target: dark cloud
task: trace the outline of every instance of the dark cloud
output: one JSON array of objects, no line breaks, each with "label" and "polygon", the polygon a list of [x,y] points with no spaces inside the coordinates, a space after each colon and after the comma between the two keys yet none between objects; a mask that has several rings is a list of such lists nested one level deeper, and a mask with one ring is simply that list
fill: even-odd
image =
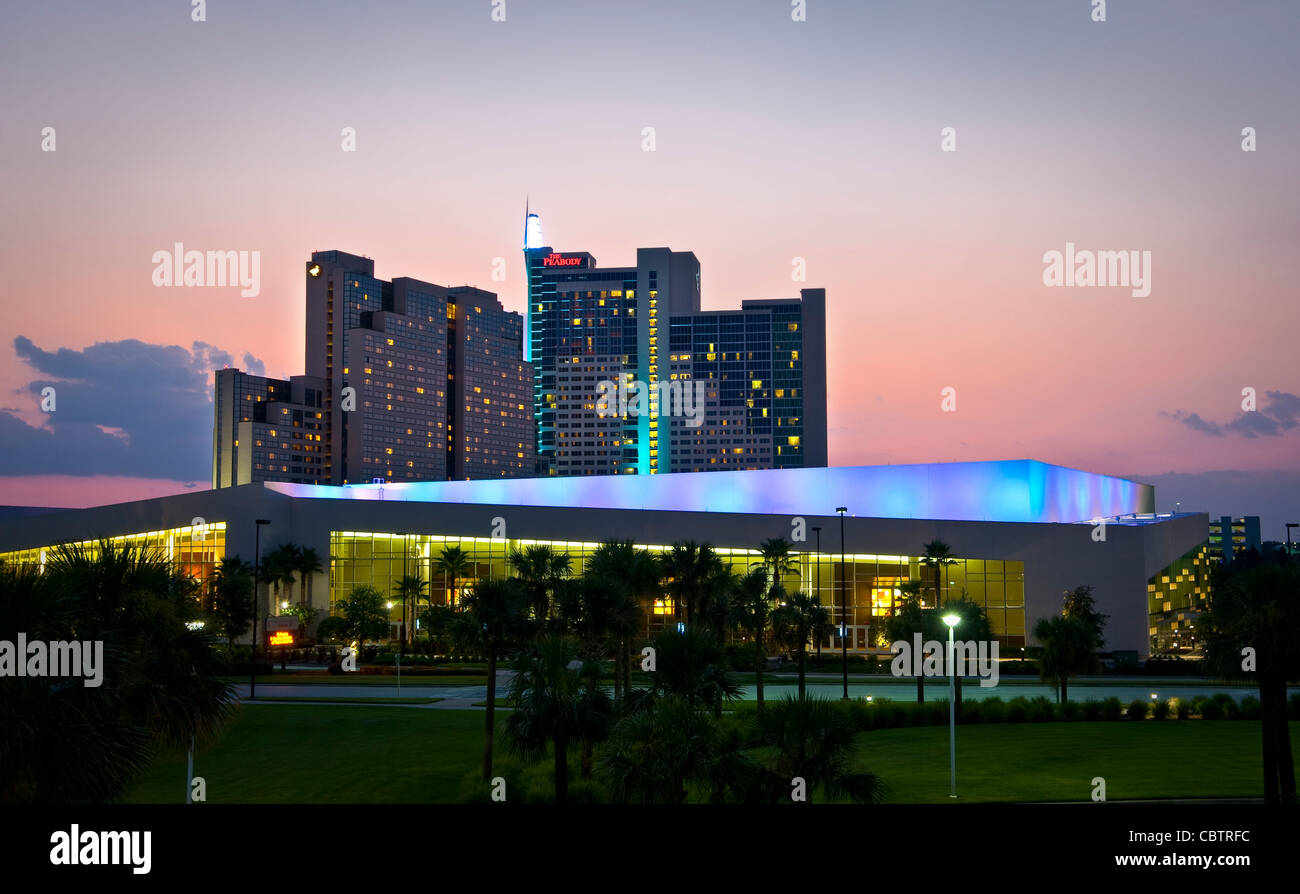
[{"label": "dark cloud", "polygon": [[1249,438],[1278,436],[1300,424],[1300,396],[1281,391],[1266,391],[1264,404],[1253,411],[1242,411],[1233,419],[1223,424],[1205,419],[1196,413],[1186,413],[1182,410],[1162,414],[1178,421],[1195,431],[1214,436],[1234,434]]},{"label": "dark cloud", "polygon": [[[26,388],[34,407],[40,405],[42,388],[54,386],[57,406],[42,427],[33,427],[12,413],[0,412],[0,441],[6,448],[0,455],[0,475],[63,474],[83,475],[106,474],[180,480],[200,480],[210,476],[212,424],[211,394],[213,369],[234,364],[232,354],[200,341],[188,349],[174,345],[155,345],[136,340],[97,343],[82,350],[63,348],[47,352],[22,335],[14,338],[15,353],[32,367],[37,376]],[[246,354],[243,362],[246,368],[263,368],[262,362]]]}]

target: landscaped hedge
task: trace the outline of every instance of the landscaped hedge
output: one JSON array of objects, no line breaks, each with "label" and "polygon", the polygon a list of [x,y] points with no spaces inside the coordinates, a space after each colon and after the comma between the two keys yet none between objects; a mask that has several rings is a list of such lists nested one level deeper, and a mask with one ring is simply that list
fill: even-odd
[{"label": "landscaped hedge", "polygon": [[[1248,695],[1239,704],[1227,693],[1217,693],[1212,696],[1154,701],[1135,699],[1126,705],[1117,696],[1102,700],[1068,701],[1061,705],[1044,696],[1029,698],[1018,696],[1008,700],[997,697],[963,700],[958,718],[959,724],[1139,720],[1163,721],[1172,717],[1182,720],[1194,718],[1259,720],[1259,701]],[[923,702],[877,699],[870,701],[859,698],[844,705],[858,731],[948,724],[949,710],[947,699]],[[733,714],[739,719],[749,718],[757,708],[755,702],[734,703]],[[1292,720],[1300,720],[1300,693],[1289,698],[1288,715]]]}]

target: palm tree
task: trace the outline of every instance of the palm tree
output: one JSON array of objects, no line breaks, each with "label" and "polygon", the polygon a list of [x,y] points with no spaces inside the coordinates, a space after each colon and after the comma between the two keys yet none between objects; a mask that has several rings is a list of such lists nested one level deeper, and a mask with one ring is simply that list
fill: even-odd
[{"label": "palm tree", "polygon": [[280,607],[281,585],[283,584],[291,598],[291,588],[295,581],[295,574],[299,557],[299,548],[290,543],[283,543],[262,557],[261,578],[273,586],[275,604],[274,607],[278,613]]},{"label": "palm tree", "polygon": [[803,699],[805,695],[805,671],[807,643],[814,630],[823,629],[831,623],[829,613],[816,596],[810,596],[802,592],[796,592],[787,596],[784,603],[775,609],[772,614],[773,633],[778,642],[796,651],[798,675],[798,698]]},{"label": "palm tree", "polygon": [[402,641],[402,649],[403,653],[409,633],[406,620],[407,616],[406,607],[409,599],[412,608],[411,613],[413,617],[416,613],[416,608],[420,599],[428,597],[424,590],[429,584],[417,575],[405,575],[395,581],[395,594],[401,597],[403,606]]},{"label": "palm tree", "polygon": [[457,602],[456,595],[456,589],[459,579],[466,576],[471,564],[469,556],[460,546],[448,546],[443,549],[435,562],[435,567],[444,574],[444,583],[449,605],[455,606]]},{"label": "palm tree", "polygon": [[544,755],[548,744],[553,748],[556,801],[562,804],[568,801],[568,746],[576,740],[583,743],[584,762],[589,771],[591,753],[587,744],[605,736],[611,716],[612,706],[608,695],[599,683],[599,669],[588,662],[579,662],[577,643],[568,636],[542,634],[516,663],[516,673],[511,682],[510,693],[515,708],[506,719],[505,732],[512,752],[529,757]]},{"label": "palm tree", "polygon": [[924,557],[921,564],[934,569],[935,591],[935,600],[932,606],[939,606],[943,601],[942,586],[945,567],[956,564],[956,560],[951,557],[950,546],[941,540],[935,539],[924,545]]},{"label": "palm tree", "polygon": [[755,717],[759,740],[772,749],[772,778],[786,783],[797,777],[805,779],[807,803],[812,803],[813,788],[819,784],[828,796],[846,795],[860,803],[879,802],[884,796],[884,785],[876,774],[850,772],[855,730],[849,716],[838,705],[822,697],[803,699],[788,696]]},{"label": "palm tree", "polygon": [[323,571],[321,560],[315,548],[303,548],[298,551],[295,569],[300,575],[303,583],[302,601],[311,606],[313,599],[313,576]]},{"label": "palm tree", "polygon": [[462,601],[462,611],[454,612],[451,634],[458,643],[479,648],[487,656],[488,670],[483,763],[482,768],[484,782],[492,778],[493,745],[495,726],[496,668],[503,651],[519,638],[527,598],[519,582],[513,579],[498,580],[478,581]]},{"label": "palm tree", "polygon": [[1034,636],[1042,643],[1042,652],[1039,661],[1041,679],[1053,682],[1058,688],[1058,704],[1064,704],[1068,697],[1067,688],[1069,678],[1080,673],[1086,673],[1095,663],[1094,632],[1087,622],[1079,618],[1060,615],[1040,619],[1034,629]]},{"label": "palm tree", "polygon": [[798,561],[792,556],[790,549],[792,544],[780,537],[765,539],[760,545],[758,550],[762,560],[762,565],[769,573],[771,586],[784,586],[783,577],[789,574],[796,574],[800,571]]},{"label": "palm tree", "polygon": [[665,630],[653,639],[652,645],[656,652],[657,666],[650,691],[656,696],[667,695],[685,698],[690,705],[704,704],[712,707],[715,717],[720,717],[722,702],[734,700],[741,695],[741,687],[737,685],[727,667],[723,650],[709,631],[689,627],[681,631]]},{"label": "palm tree", "polygon": [[666,579],[665,590],[684,611],[684,619],[687,626],[691,625],[704,605],[723,564],[711,545],[688,540],[672,544],[669,550],[660,556],[661,576]]},{"label": "palm tree", "polygon": [[608,540],[603,542],[592,552],[587,564],[586,575],[615,589],[618,595],[611,616],[611,630],[616,638],[616,698],[621,694],[624,704],[631,690],[631,673],[629,655],[629,644],[639,629],[646,603],[652,601],[660,591],[660,569],[657,560],[646,550],[637,548],[632,540]]},{"label": "palm tree", "polygon": [[528,594],[534,620],[539,633],[549,627],[552,604],[561,581],[570,576],[571,557],[566,553],[558,553],[548,545],[535,545],[510,554],[509,561]]},{"label": "palm tree", "polygon": [[768,586],[768,573],[765,568],[755,567],[738,579],[733,596],[733,609],[737,623],[753,636],[757,703],[760,711],[764,703],[763,675],[766,663],[766,651],[764,645],[764,634],[769,622],[772,594],[780,594],[779,588]]}]

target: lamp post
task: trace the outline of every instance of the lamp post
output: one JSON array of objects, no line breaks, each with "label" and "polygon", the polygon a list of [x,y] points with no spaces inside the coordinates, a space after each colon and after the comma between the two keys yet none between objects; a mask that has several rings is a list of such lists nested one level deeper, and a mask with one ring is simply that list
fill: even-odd
[{"label": "lamp post", "polygon": [[269,519],[255,519],[255,557],[253,599],[252,635],[250,670],[250,700],[255,697],[256,654],[258,642],[257,619],[259,604],[260,541],[260,526],[271,524]]},{"label": "lamp post", "polygon": [[950,735],[950,798],[956,798],[955,731],[955,682],[954,649],[954,627],[962,621],[960,615],[951,613],[943,616],[942,620],[948,627],[948,644],[947,661],[949,669]]},{"label": "lamp post", "polygon": [[840,516],[841,538],[841,559],[840,563],[841,583],[841,603],[842,617],[840,630],[842,653],[842,669],[843,689],[842,700],[848,701],[847,638],[848,625],[847,600],[847,581],[845,575],[845,551],[844,518],[848,507],[837,507],[836,511]]},{"label": "lamp post", "polygon": [[820,537],[821,526],[814,526],[813,530],[815,534],[816,540],[815,575],[815,593],[820,600]]},{"label": "lamp post", "polygon": [[1285,523],[1287,542],[1287,554],[1289,559],[1292,554],[1292,544],[1291,529],[1300,527],[1300,523]]}]

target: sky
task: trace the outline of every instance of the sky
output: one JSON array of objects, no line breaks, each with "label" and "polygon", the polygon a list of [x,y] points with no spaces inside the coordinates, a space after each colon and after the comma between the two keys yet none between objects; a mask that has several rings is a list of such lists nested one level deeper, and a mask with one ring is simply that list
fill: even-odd
[{"label": "sky", "polygon": [[[1291,268],[1297,234],[1300,57],[1293,50],[1300,3],[1112,1],[1096,22],[1092,0],[878,3],[809,0],[803,22],[787,0],[608,2],[511,0],[454,2],[208,2],[198,22],[189,0],[51,1],[8,8],[0,44],[0,255],[5,325],[0,353],[0,504],[93,505],[210,486],[213,369],[228,365],[280,377],[304,371],[303,263],[313,250],[338,249],[374,257],[378,274],[496,290],[507,309],[524,309],[522,238],[524,201],[540,214],[546,241],[560,251],[590,251],[604,265],[633,263],[637,246],[667,246],[699,257],[706,309],[827,289],[830,462],[834,465],[1028,458],[1156,483],[1158,509],[1262,515],[1266,539],[1300,516],[1300,320]],[[153,254],[181,242],[187,249],[259,252],[261,289],[155,287]],[[1045,286],[1045,253],[1075,250],[1150,252],[1150,289]],[[55,412],[41,411],[41,388],[56,387]],[[343,128],[354,128],[356,151],[343,151]],[[492,280],[494,259],[505,258],[505,281]],[[1254,128],[1255,151],[1242,151],[1245,127]]]}]

